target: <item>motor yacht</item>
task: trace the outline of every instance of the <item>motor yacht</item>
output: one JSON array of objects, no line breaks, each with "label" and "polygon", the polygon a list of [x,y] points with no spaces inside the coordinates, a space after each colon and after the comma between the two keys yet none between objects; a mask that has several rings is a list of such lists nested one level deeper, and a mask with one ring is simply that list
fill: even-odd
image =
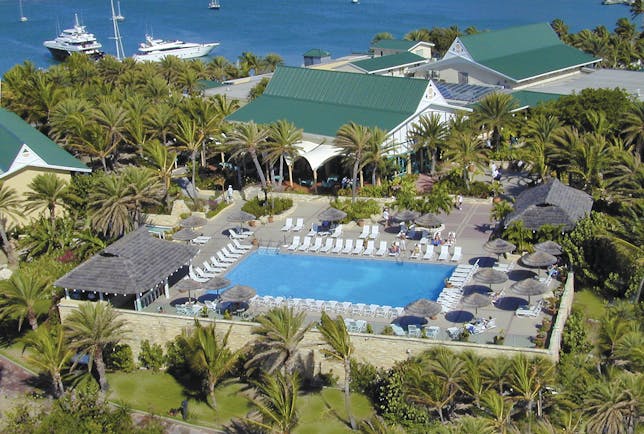
[{"label": "motor yacht", "polygon": [[145,42],[140,44],[138,52],[132,57],[138,61],[147,61],[156,62],[160,61],[167,56],[175,56],[182,59],[188,59],[206,56],[220,43],[215,42],[202,44],[197,43],[185,42],[179,40],[169,41],[167,40],[155,39],[147,34]]},{"label": "motor yacht", "polygon": [[80,53],[88,55],[92,57],[99,58],[105,54],[101,51],[102,45],[97,40],[94,34],[87,32],[85,26],[80,25],[77,14],[75,14],[75,20],[73,28],[63,30],[61,34],[53,40],[45,41],[43,44],[57,60],[63,60],[73,53]]}]

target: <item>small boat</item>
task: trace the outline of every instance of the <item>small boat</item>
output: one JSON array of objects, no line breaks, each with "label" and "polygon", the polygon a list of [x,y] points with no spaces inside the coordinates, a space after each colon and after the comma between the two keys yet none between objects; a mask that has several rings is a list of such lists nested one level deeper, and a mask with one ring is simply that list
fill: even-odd
[{"label": "small boat", "polygon": [[22,3],[22,0],[19,0],[19,8],[20,18],[20,22],[27,22],[28,20],[28,18],[24,15]]},{"label": "small boat", "polygon": [[359,4],[359,0],[351,0],[351,3],[354,4]]},{"label": "small boat", "polygon": [[146,35],[145,42],[140,44],[138,51],[133,57],[136,61],[146,61],[157,62],[162,60],[167,56],[175,56],[181,59],[189,59],[207,56],[219,43],[215,42],[202,44],[198,43],[194,43],[177,40],[172,41],[168,40],[154,39],[152,36]]},{"label": "small boat", "polygon": [[125,19],[125,17],[121,14],[120,5],[120,1],[117,1],[117,11],[115,15],[114,16],[114,20],[119,21],[124,21]]},{"label": "small boat", "polygon": [[209,3],[209,9],[220,9],[220,5],[219,0],[211,0]]}]

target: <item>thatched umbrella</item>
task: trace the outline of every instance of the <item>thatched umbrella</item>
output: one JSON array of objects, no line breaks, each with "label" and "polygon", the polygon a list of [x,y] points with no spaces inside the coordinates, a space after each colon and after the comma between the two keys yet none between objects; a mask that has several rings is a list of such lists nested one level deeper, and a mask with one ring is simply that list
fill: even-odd
[{"label": "thatched umbrella", "polygon": [[252,214],[242,211],[240,211],[236,213],[229,216],[228,216],[227,220],[230,222],[236,222],[240,223],[240,232],[241,230],[241,224],[245,222],[251,221],[256,219],[256,216]]},{"label": "thatched umbrella", "polygon": [[182,293],[188,292],[188,297],[189,303],[191,300],[191,291],[198,291],[204,289],[203,283],[197,282],[191,279],[185,278],[176,283],[173,287],[175,289]]},{"label": "thatched umbrella", "polygon": [[478,308],[486,306],[490,304],[491,300],[489,296],[476,292],[463,297],[461,301],[464,305],[471,306],[475,307],[475,314],[478,314]]},{"label": "thatched umbrella", "polygon": [[534,245],[535,250],[545,252],[550,254],[554,256],[558,256],[563,253],[562,246],[555,242],[550,240]]},{"label": "thatched umbrella", "polygon": [[193,230],[188,228],[185,228],[180,230],[173,234],[172,235],[172,239],[175,240],[182,241],[186,241],[188,242],[195,239],[195,238],[199,237],[199,234],[194,231]]},{"label": "thatched umbrella", "polygon": [[490,253],[497,254],[497,259],[502,254],[512,252],[516,247],[516,245],[502,239],[498,238],[493,240],[488,241],[483,245],[483,249]]},{"label": "thatched umbrella", "polygon": [[248,286],[240,285],[236,285],[222,293],[220,298],[222,302],[247,302],[256,295],[256,290]]},{"label": "thatched umbrella", "polygon": [[400,222],[408,221],[412,221],[419,217],[420,213],[415,211],[403,209],[399,211],[392,216],[393,218],[394,219]]},{"label": "thatched umbrella", "polygon": [[508,280],[507,273],[502,271],[491,268],[482,268],[476,272],[473,276],[477,281],[482,283],[489,284],[491,289],[491,284],[499,284],[504,282]]},{"label": "thatched umbrella", "polygon": [[541,251],[536,251],[536,252],[524,255],[521,259],[522,264],[529,267],[538,268],[547,267],[556,263],[557,263],[557,259],[554,255]]},{"label": "thatched umbrella", "polygon": [[232,283],[229,279],[219,276],[217,276],[212,278],[206,282],[202,284],[205,290],[206,289],[214,290],[218,291],[221,289],[228,287]]},{"label": "thatched umbrella", "polygon": [[414,221],[414,223],[422,227],[430,228],[437,227],[444,223],[435,215],[430,213],[426,213],[418,217]]},{"label": "thatched umbrella", "polygon": [[405,313],[413,316],[428,317],[434,317],[442,311],[442,305],[436,302],[421,298],[409,304],[405,308]]},{"label": "thatched umbrella", "polygon": [[205,218],[193,215],[189,217],[185,219],[184,219],[180,222],[180,226],[184,228],[192,228],[199,227],[203,226],[207,224],[207,220]]},{"label": "thatched umbrella", "polygon": [[528,301],[530,304],[530,297],[535,295],[539,295],[543,294],[548,291],[548,286],[540,282],[536,279],[531,278],[527,278],[515,283],[510,287],[512,291],[520,295],[528,296]]},{"label": "thatched umbrella", "polygon": [[330,207],[318,215],[319,219],[323,221],[328,221],[333,222],[338,221],[344,219],[347,215],[347,213],[332,207]]}]

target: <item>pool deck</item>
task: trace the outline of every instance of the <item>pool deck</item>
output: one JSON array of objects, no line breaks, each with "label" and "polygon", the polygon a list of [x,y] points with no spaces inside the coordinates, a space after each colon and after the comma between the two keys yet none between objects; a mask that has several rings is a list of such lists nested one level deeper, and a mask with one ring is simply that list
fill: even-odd
[{"label": "pool deck", "polygon": [[[508,288],[514,282],[535,275],[534,271],[516,265],[508,274],[509,280],[503,284],[494,286],[495,292],[502,288],[507,299],[501,299],[502,303],[481,308],[475,313],[475,308],[463,306],[460,302],[449,312],[429,321],[428,325],[440,326],[439,339],[447,339],[446,328],[458,327],[475,317],[496,319],[496,327],[470,337],[470,342],[489,343],[501,330],[505,335],[505,344],[520,347],[533,347],[530,336],[535,336],[545,313],[540,313],[535,317],[516,317],[515,310],[520,303],[527,303],[526,297],[514,296]],[[497,258],[483,250],[482,246],[488,239],[492,230],[489,215],[492,204],[489,200],[470,200],[466,198],[462,210],[454,209],[452,213],[438,216],[446,225],[442,233],[445,238],[448,232],[456,232],[455,246],[461,246],[463,253],[460,263],[478,264],[482,267],[492,266]],[[260,246],[280,247],[280,253],[296,254],[327,255],[326,253],[288,253],[285,247],[291,243],[294,235],[305,237],[313,223],[320,223],[317,215],[329,206],[330,196],[304,196],[294,199],[294,207],[282,216],[276,216],[273,223],[259,224],[251,229]],[[212,219],[199,232],[211,238],[200,250],[193,263],[199,265],[231,241],[228,236],[228,229],[236,226],[227,219],[240,210],[243,201],[237,196],[235,202]],[[175,313],[174,304],[186,298],[186,294],[177,292],[172,287],[170,300],[162,296],[144,310],[157,312],[160,306],[165,312]],[[409,317],[403,317],[398,319],[367,316],[350,316],[354,319],[363,319],[369,322],[375,333],[380,333],[386,325],[394,321],[404,326],[417,320]],[[294,218],[304,218],[304,228],[298,233],[280,231],[287,217]],[[408,240],[406,250],[398,257],[373,257],[373,260],[394,261],[399,260],[430,263],[416,259],[409,259],[410,251],[417,242]],[[397,240],[397,230],[385,230],[380,221],[380,235],[376,243],[376,248],[381,240],[387,241],[388,245]],[[357,239],[362,229],[355,223],[344,224],[342,237]],[[269,307],[252,305],[246,316],[251,317],[264,311]],[[306,311],[308,320],[318,322],[321,312]],[[465,292],[476,290],[477,282],[471,281],[464,288]],[[517,261],[518,256],[511,256],[501,262]],[[531,297],[532,305],[541,297]],[[559,282],[553,281],[551,289]],[[198,297],[204,293],[199,292],[194,294]],[[247,244],[251,238],[241,242]],[[260,295],[262,288],[257,288]]]}]

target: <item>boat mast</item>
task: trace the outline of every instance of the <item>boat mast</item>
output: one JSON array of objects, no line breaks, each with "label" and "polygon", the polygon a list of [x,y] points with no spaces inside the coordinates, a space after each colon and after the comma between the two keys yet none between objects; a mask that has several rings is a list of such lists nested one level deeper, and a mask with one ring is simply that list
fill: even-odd
[{"label": "boat mast", "polygon": [[115,13],[114,4],[113,0],[110,0],[113,26],[114,35],[116,50],[116,56],[117,60],[122,60],[125,56],[117,21]]}]

